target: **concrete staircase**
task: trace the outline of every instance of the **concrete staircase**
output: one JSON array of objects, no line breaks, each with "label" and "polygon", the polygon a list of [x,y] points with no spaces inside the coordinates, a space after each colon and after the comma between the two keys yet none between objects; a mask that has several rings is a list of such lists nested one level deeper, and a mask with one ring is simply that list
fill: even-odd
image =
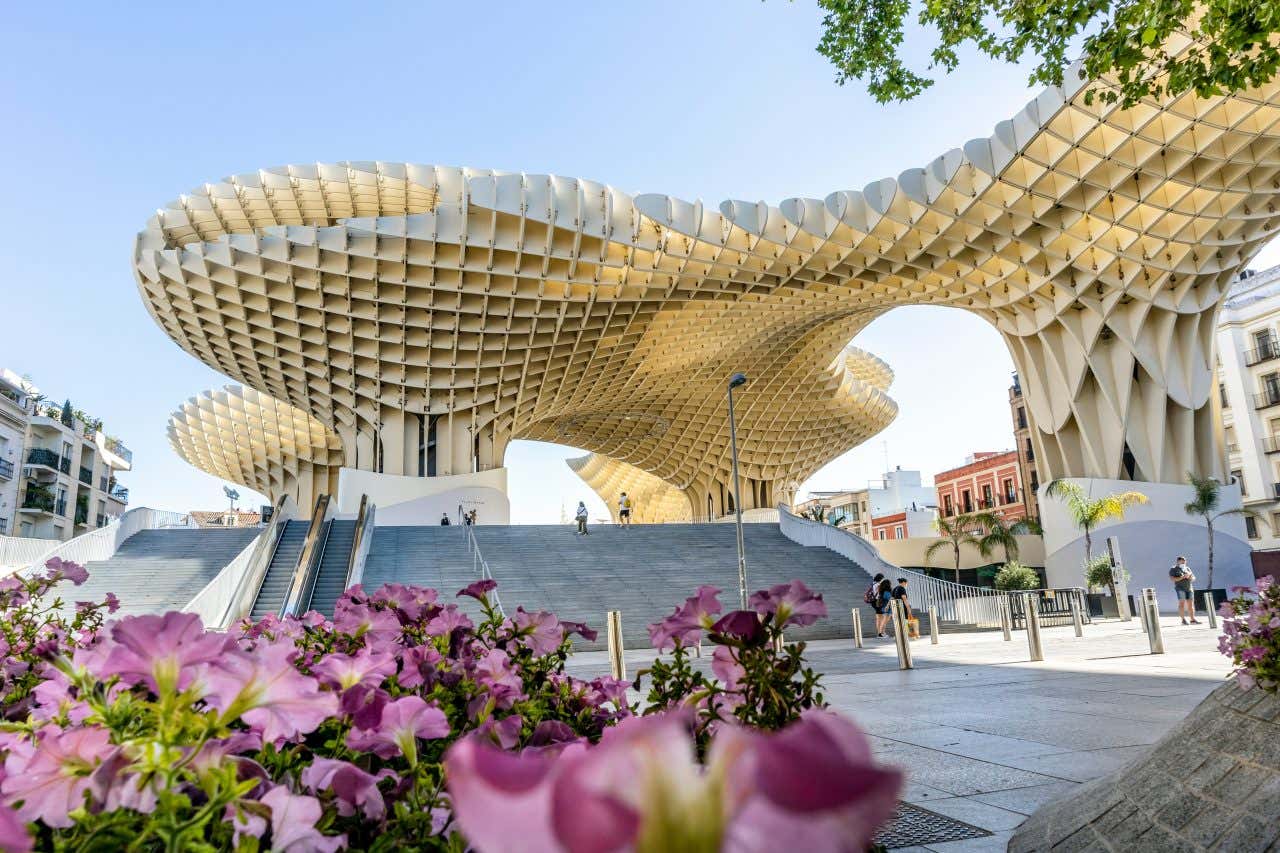
[{"label": "concrete staircase", "polygon": [[251,611],[251,618],[256,621],[271,613],[277,613],[281,607],[310,526],[310,522],[301,520],[289,520],[281,534],[278,544]]},{"label": "concrete staircase", "polygon": [[331,619],[336,601],[345,588],[351,550],[354,540],[356,522],[352,520],[334,520],[330,523],[318,574],[313,590],[309,609],[317,610]]},{"label": "concrete staircase", "polygon": [[[735,529],[732,524],[636,525],[628,529],[596,524],[585,538],[568,526],[480,526],[475,535],[499,587],[498,591],[509,614],[520,604],[527,610],[549,610],[566,620],[584,622],[601,633],[595,645],[575,641],[575,648],[603,648],[605,613],[614,608],[622,611],[623,634],[628,647],[648,647],[647,624],[666,616],[702,582],[722,588],[721,600],[729,610],[737,606],[737,563]],[[823,595],[831,616],[807,628],[793,630],[788,636],[808,639],[849,637],[852,632],[850,613],[852,607],[862,608],[864,633],[873,633],[871,610],[861,599],[871,579],[859,566],[823,547],[803,547],[780,534],[777,524],[749,524],[744,527],[749,592],[796,578]],[[477,578],[461,532],[457,527],[376,527],[364,573],[364,588],[372,592],[384,583],[396,582],[436,587],[445,601],[457,601],[472,615],[478,611],[472,598],[455,599],[455,592]]]},{"label": "concrete staircase", "polygon": [[113,592],[122,602],[116,616],[135,615],[180,609],[247,546],[261,531],[256,528],[232,529],[165,529],[143,530],[130,537],[109,560],[88,562],[89,579],[81,587],[61,586],[60,593],[69,611],[76,601],[101,601],[108,592]]}]

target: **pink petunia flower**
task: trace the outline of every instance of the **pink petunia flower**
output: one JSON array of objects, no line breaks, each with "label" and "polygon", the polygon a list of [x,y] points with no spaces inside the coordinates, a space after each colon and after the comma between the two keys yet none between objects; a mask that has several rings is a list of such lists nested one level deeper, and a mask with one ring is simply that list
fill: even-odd
[{"label": "pink petunia flower", "polygon": [[[324,758],[315,758],[309,766],[304,769],[301,775],[301,783],[316,794],[329,789],[335,794],[338,813],[343,816],[352,816],[358,808],[369,820],[380,820],[385,813],[385,802],[378,788],[379,777],[371,774],[348,762]],[[392,775],[389,770],[380,776]]]},{"label": "pink petunia flower", "polygon": [[632,849],[642,838],[647,849],[714,849],[739,853],[763,850],[799,850],[836,853],[866,849],[876,828],[893,814],[903,775],[874,764],[867,740],[854,725],[827,712],[813,710],[778,733],[765,733],[724,724],[715,733],[705,769],[696,762],[687,713],[672,713],[629,719],[608,731],[596,747],[568,746],[558,758],[529,751],[517,755],[501,752],[472,736],[455,743],[445,756],[446,778],[456,820],[472,845],[481,853],[514,849],[533,851]]},{"label": "pink petunia flower", "polygon": [[51,726],[44,729],[35,750],[28,754],[11,751],[5,762],[5,777],[0,786],[5,805],[15,806],[20,817],[27,821],[41,820],[50,827],[61,828],[72,826],[70,812],[86,805],[86,794],[92,794],[95,800],[100,799],[101,793],[93,790],[91,775],[100,764],[111,759],[120,748],[110,744],[110,734],[106,729],[94,727],[72,729],[65,732]]},{"label": "pink petunia flower", "polygon": [[353,637],[363,637],[368,645],[379,645],[386,642],[391,642],[401,634],[401,626],[399,620],[391,611],[373,608],[365,604],[346,604],[340,603],[335,609],[333,624],[335,630]]},{"label": "pink petunia flower", "polygon": [[721,589],[708,585],[698,586],[694,596],[686,599],[684,603],[676,608],[670,616],[648,626],[652,646],[660,651],[677,646],[690,646],[698,642],[704,629],[711,628],[714,621],[713,617],[721,612],[722,606],[717,597]]},{"label": "pink petunia flower", "polygon": [[497,585],[496,581],[489,579],[481,579],[470,584],[456,594],[457,597],[468,596],[483,602],[487,600],[488,593],[495,589]]},{"label": "pink petunia flower", "polygon": [[7,853],[28,853],[34,849],[33,840],[24,822],[14,810],[4,806],[0,806],[0,851]]},{"label": "pink petunia flower", "polygon": [[333,693],[321,691],[317,681],[298,672],[291,661],[297,651],[290,643],[260,645],[252,653],[238,652],[227,653],[218,663],[208,666],[201,676],[207,684],[205,700],[210,706],[220,711],[224,720],[239,719],[260,731],[265,742],[275,742],[311,732],[338,711],[338,699]]},{"label": "pink petunia flower", "polygon": [[397,682],[403,687],[412,688],[424,685],[429,686],[434,683],[438,665],[445,659],[433,646],[425,645],[412,647],[405,650],[401,657],[401,670]]},{"label": "pink petunia flower", "polygon": [[475,679],[481,684],[490,688],[503,687],[516,691],[523,689],[523,683],[519,674],[512,666],[510,659],[506,652],[501,649],[489,649],[475,663]]},{"label": "pink petunia flower", "polygon": [[472,621],[454,605],[450,604],[428,622],[425,629],[428,636],[447,636],[457,629],[469,629],[473,627]]},{"label": "pink petunia flower", "polygon": [[205,631],[198,615],[171,611],[164,614],[126,617],[111,625],[111,639],[100,665],[90,671],[104,679],[118,675],[125,684],[144,683],[158,695],[184,690],[191,685],[198,665],[215,662],[237,648],[234,639],[227,634]]},{"label": "pink petunia flower", "polygon": [[346,835],[332,837],[324,835],[314,827],[323,814],[320,802],[314,797],[293,794],[284,785],[278,785],[265,794],[259,801],[271,809],[271,843],[270,850],[285,853],[330,853],[346,847]]},{"label": "pink petunia flower", "polygon": [[322,682],[344,690],[357,685],[375,687],[379,685],[387,678],[396,673],[397,666],[394,655],[383,652],[376,652],[364,647],[353,656],[340,653],[332,653],[322,658],[312,666],[312,671]]},{"label": "pink petunia flower", "polygon": [[378,589],[371,598],[373,602],[384,603],[401,611],[411,621],[416,622],[427,608],[438,600],[438,594],[434,589],[398,584],[386,584]]},{"label": "pink petunia flower", "polygon": [[346,745],[353,750],[364,752],[372,752],[382,758],[389,758],[399,754],[404,755],[411,767],[417,765],[417,740],[442,738],[448,736],[450,730],[447,718],[439,708],[426,702],[418,696],[405,696],[388,703],[383,707],[380,721],[377,727],[372,729],[353,729],[347,736]]},{"label": "pink petunia flower", "polygon": [[828,614],[821,594],[811,592],[801,580],[794,580],[787,584],[782,584],[754,593],[749,600],[749,604],[762,617],[773,613],[775,623],[779,626],[787,625],[804,626],[810,625]]},{"label": "pink petunia flower", "polygon": [[77,586],[82,585],[89,577],[87,570],[80,564],[57,557],[53,557],[45,562],[45,566],[48,570],[47,577],[51,580],[67,579]]},{"label": "pink petunia flower", "polygon": [[522,607],[518,607],[512,620],[518,641],[529,648],[535,656],[544,656],[555,652],[559,647],[565,635],[560,622],[554,615],[545,611],[534,613],[528,613]]}]

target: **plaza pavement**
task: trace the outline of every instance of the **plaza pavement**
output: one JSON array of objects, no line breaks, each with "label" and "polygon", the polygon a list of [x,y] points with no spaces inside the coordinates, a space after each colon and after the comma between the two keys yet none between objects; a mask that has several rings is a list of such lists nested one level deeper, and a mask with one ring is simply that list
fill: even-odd
[{"label": "plaza pavement", "polygon": [[[1084,626],[1084,636],[1077,639],[1071,626],[1042,629],[1044,662],[1030,662],[1025,632],[1015,632],[1008,643],[999,631],[941,635],[939,645],[931,645],[927,634],[912,642],[915,670],[899,671],[893,641],[868,638],[864,649],[855,649],[850,641],[811,642],[806,659],[822,674],[828,703],[854,719],[867,732],[880,759],[904,767],[908,778],[903,800],[992,832],[991,837],[897,849],[905,851],[1004,851],[1013,830],[1035,809],[1081,783],[1109,773],[1141,755],[1173,725],[1187,715],[1229,672],[1229,661],[1216,651],[1218,631],[1203,624],[1182,627],[1177,618],[1163,617],[1164,655],[1151,655],[1139,621],[1108,620]],[[568,668],[575,675],[590,677],[609,671],[605,652],[573,655]],[[628,677],[654,657],[650,649],[627,652]]]}]

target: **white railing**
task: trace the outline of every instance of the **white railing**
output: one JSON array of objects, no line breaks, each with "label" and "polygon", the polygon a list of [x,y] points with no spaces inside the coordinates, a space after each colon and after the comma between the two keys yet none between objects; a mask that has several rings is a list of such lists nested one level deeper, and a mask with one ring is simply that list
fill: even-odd
[{"label": "white railing", "polygon": [[225,629],[234,621],[231,612],[241,580],[250,565],[261,542],[268,535],[269,527],[265,529],[253,540],[229,563],[189,602],[181,608],[182,612],[195,613],[200,616],[203,624],[210,629]]},{"label": "white railing", "polygon": [[[474,525],[464,525],[466,546],[473,557],[473,570],[479,579],[486,579],[495,580],[487,562],[481,553],[474,531]],[[505,610],[502,604],[498,591],[494,590],[491,595],[495,605],[500,613],[505,616]]]},{"label": "white railing", "polygon": [[881,573],[892,581],[900,577],[908,579],[911,600],[914,608],[922,611],[929,606],[936,606],[940,620],[981,627],[1000,627],[1002,608],[1008,605],[1007,594],[994,589],[966,585],[931,577],[922,573],[902,568],[886,561],[872,544],[853,532],[794,515],[784,507],[779,507],[779,527],[784,536],[802,545],[826,547],[859,565],[870,575]]},{"label": "white railing", "polygon": [[39,561],[42,556],[60,544],[60,540],[22,537],[0,536],[0,576],[6,575]]},{"label": "white railing", "polygon": [[110,559],[123,543],[140,531],[154,529],[192,526],[189,514],[139,507],[128,511],[107,525],[62,543],[32,561],[22,571],[29,573],[42,567],[45,562],[55,557],[80,564]]}]

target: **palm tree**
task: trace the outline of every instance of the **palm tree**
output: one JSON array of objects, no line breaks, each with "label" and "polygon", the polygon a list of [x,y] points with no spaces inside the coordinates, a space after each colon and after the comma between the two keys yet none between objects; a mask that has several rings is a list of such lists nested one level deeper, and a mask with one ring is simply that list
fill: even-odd
[{"label": "palm tree", "polygon": [[961,514],[951,518],[941,517],[935,520],[934,526],[940,537],[939,541],[934,542],[926,549],[925,556],[926,562],[931,562],[935,553],[950,547],[953,555],[955,576],[958,584],[960,575],[961,548],[965,545],[970,545],[982,550],[982,541],[979,536],[983,529],[990,529],[999,519],[993,514],[986,511],[977,513]]},{"label": "palm tree", "polygon": [[1243,507],[1218,511],[1221,484],[1214,478],[1205,478],[1188,471],[1187,477],[1194,493],[1194,499],[1183,507],[1187,515],[1199,515],[1204,518],[1207,530],[1207,589],[1213,589],[1214,557],[1214,522],[1223,516],[1236,515],[1256,517],[1256,513]]},{"label": "palm tree", "polygon": [[1003,548],[1006,565],[1019,556],[1019,547],[1016,536],[1028,534],[1039,535],[1042,531],[1038,522],[1030,518],[1020,519],[1008,525],[998,516],[994,516],[993,520],[986,528],[987,532],[979,540],[978,548],[983,556],[989,556],[996,547]]},{"label": "palm tree", "polygon": [[1093,498],[1078,483],[1056,478],[1045,487],[1045,497],[1058,497],[1066,502],[1068,511],[1075,525],[1083,530],[1086,550],[1086,565],[1092,560],[1092,530],[1107,520],[1123,518],[1126,510],[1131,505],[1149,503],[1146,494],[1135,491],[1126,491]]}]

